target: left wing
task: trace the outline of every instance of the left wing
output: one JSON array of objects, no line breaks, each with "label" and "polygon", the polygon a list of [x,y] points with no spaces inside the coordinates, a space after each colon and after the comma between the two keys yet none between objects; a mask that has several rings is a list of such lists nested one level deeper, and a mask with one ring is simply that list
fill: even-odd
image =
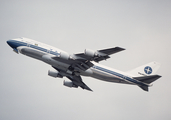
[{"label": "left wing", "polygon": [[67,76],[67,78],[71,80],[75,86],[79,86],[83,89],[87,89],[86,90],[92,91],[82,80],[81,76]]},{"label": "left wing", "polygon": [[64,80],[64,85],[69,87],[73,87],[77,88],[79,86],[83,89],[85,89],[91,91],[92,91],[82,80],[81,76],[80,75],[70,74],[66,73],[66,72],[59,69],[53,66],[51,66],[59,72],[58,75],[62,76],[61,79],[64,75],[65,76],[72,81],[68,82],[65,82]]}]

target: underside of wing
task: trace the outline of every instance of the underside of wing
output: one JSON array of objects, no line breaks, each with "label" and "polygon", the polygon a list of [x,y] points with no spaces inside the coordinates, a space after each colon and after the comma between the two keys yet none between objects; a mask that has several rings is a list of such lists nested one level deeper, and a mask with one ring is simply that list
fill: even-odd
[{"label": "underside of wing", "polygon": [[[114,47],[116,48],[112,48],[100,50],[95,51],[87,49],[86,49],[84,53],[76,54],[69,56],[65,54],[62,54],[58,56],[52,57],[51,57],[52,59],[62,63],[65,63],[69,65],[67,71],[61,70],[53,66],[52,67],[56,69],[59,73],[61,76],[65,76],[72,81],[68,82],[65,82],[64,80],[64,85],[70,87],[76,87],[80,86],[83,89],[87,89],[85,90],[93,91],[83,82],[81,77],[80,74],[83,71],[85,71],[94,65],[91,61],[99,62],[100,61],[105,60],[111,57],[109,55],[119,52],[125,49],[118,47]],[[65,56],[62,56],[63,55]]]},{"label": "underside of wing", "polygon": [[119,47],[115,47],[113,48],[105,49],[94,51],[89,49],[85,49],[85,52],[83,53],[78,54],[74,54],[75,58],[78,59],[84,59],[97,62],[108,59],[109,58],[111,57],[109,55],[119,52],[125,50],[124,48]]},{"label": "underside of wing", "polygon": [[113,48],[106,49],[100,50],[98,50],[98,51],[103,53],[109,55],[119,52],[125,50],[124,48],[119,47],[115,47]]},{"label": "underside of wing", "polygon": [[82,80],[81,76],[79,75],[72,74],[68,73],[65,71],[59,69],[53,66],[52,67],[58,71],[56,76],[52,75],[53,74],[52,72],[51,76],[56,77],[60,77],[61,75],[61,78],[65,76],[70,80],[72,81],[65,81],[64,79],[64,86],[78,88],[78,86],[82,88],[82,89],[86,89],[87,90],[92,91]]},{"label": "underside of wing", "polygon": [[52,57],[52,59],[65,63],[70,65],[69,70],[74,72],[75,71],[81,71],[79,70],[85,71],[94,65],[94,64],[89,61],[90,60],[85,59],[81,58],[83,59],[69,59],[67,60],[61,59],[58,57]]},{"label": "underside of wing", "polygon": [[82,80],[81,76],[68,76],[66,77],[72,81],[74,85],[79,86],[83,89],[90,90],[88,91],[92,91]]}]

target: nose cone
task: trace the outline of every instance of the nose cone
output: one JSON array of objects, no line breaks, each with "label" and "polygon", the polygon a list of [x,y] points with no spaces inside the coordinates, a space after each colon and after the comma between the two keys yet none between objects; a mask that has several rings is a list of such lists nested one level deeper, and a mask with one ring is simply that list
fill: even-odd
[{"label": "nose cone", "polygon": [[8,40],[7,43],[10,47],[15,48],[17,47],[14,41],[12,40]]},{"label": "nose cone", "polygon": [[9,41],[8,39],[7,44],[10,45],[10,40]]},{"label": "nose cone", "polygon": [[18,46],[18,43],[14,40],[8,40],[7,43],[10,47],[15,48],[19,47]]}]

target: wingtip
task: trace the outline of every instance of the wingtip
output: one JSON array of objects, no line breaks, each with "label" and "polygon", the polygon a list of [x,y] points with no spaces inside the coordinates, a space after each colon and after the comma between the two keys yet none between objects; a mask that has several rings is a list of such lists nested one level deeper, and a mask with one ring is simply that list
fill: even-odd
[{"label": "wingtip", "polygon": [[117,47],[121,50],[127,50],[125,48]]},{"label": "wingtip", "polygon": [[94,92],[93,91],[93,90],[88,87],[84,89],[86,89],[86,90]]}]

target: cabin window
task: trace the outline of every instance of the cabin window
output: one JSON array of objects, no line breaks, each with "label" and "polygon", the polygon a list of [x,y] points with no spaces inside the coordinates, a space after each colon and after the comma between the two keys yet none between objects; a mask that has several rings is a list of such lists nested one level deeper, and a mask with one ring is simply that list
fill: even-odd
[{"label": "cabin window", "polygon": [[47,49],[47,53],[50,53],[50,50]]},{"label": "cabin window", "polygon": [[35,46],[38,46],[37,42],[36,44],[35,42]]}]

